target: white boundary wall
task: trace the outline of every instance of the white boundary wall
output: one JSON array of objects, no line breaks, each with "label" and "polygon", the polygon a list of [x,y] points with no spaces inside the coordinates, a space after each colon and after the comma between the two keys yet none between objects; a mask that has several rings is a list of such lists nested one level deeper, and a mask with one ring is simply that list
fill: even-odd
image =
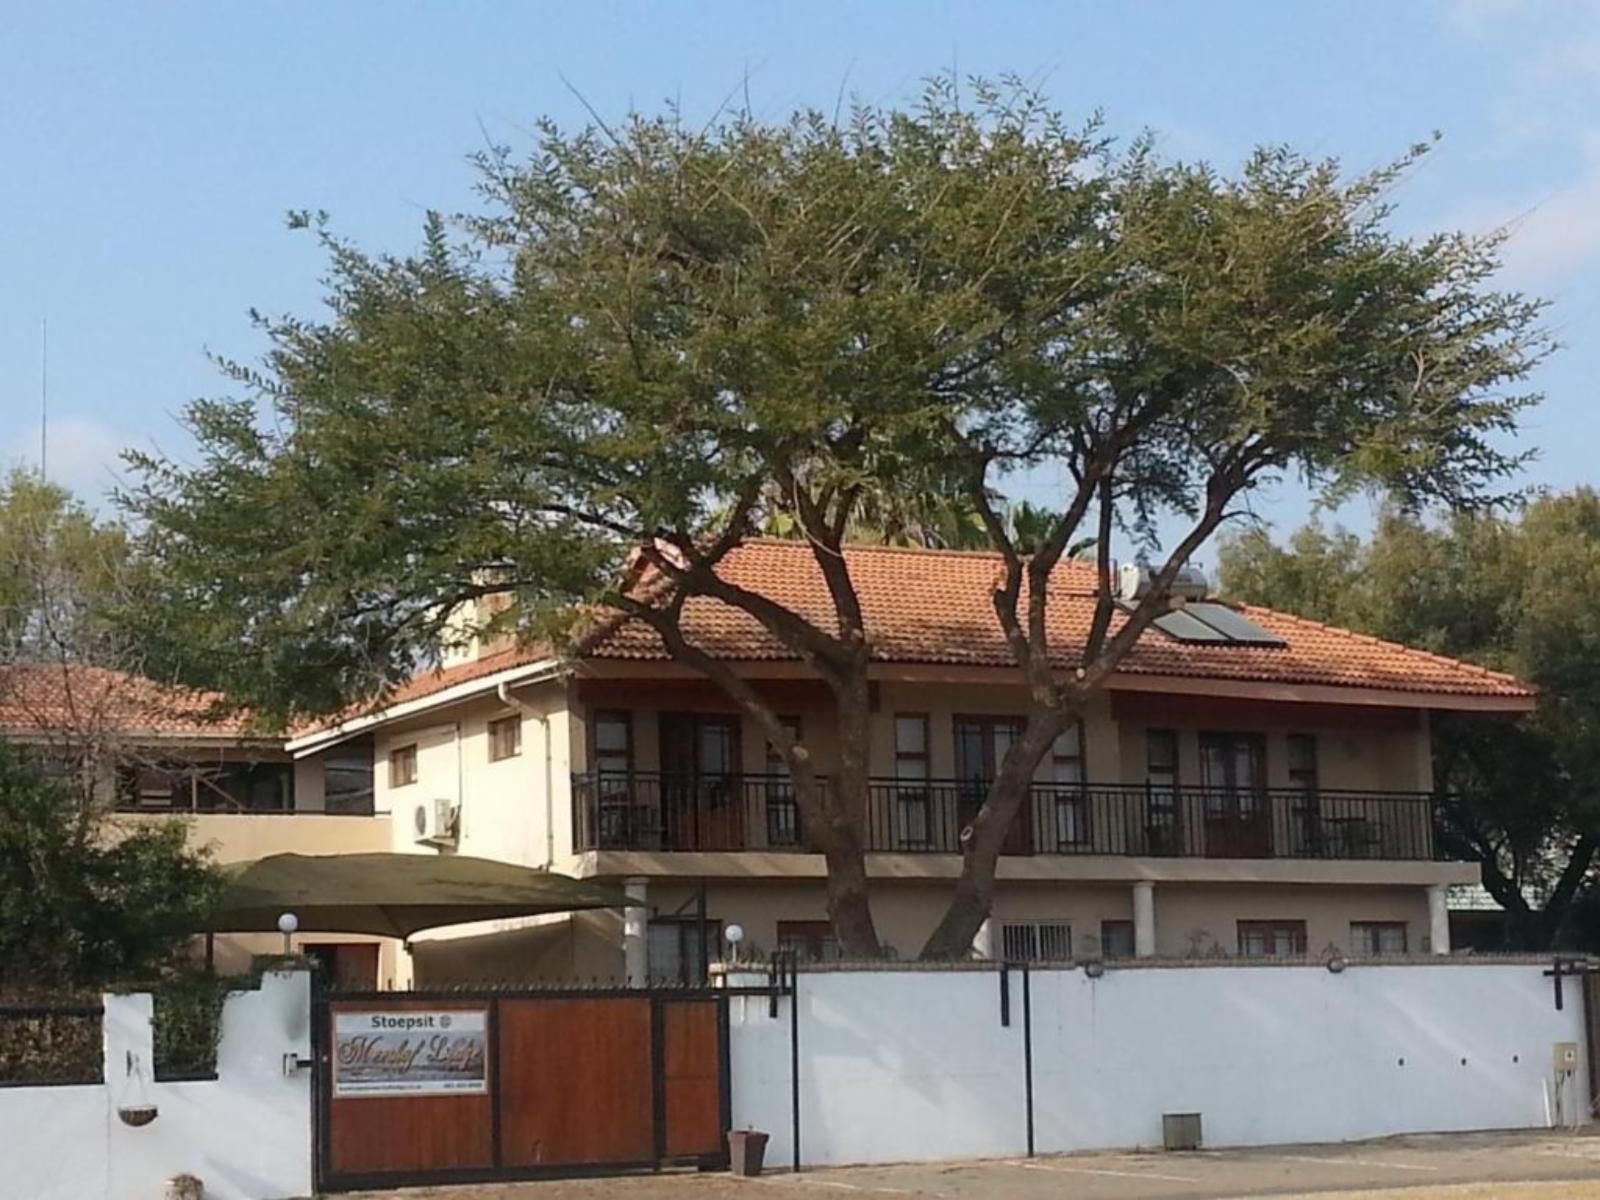
[{"label": "white boundary wall", "polygon": [[[1340,975],[1319,966],[1112,967],[1098,981],[1070,968],[1030,971],[1036,1148],[1039,1153],[1161,1145],[1163,1112],[1200,1112],[1209,1146],[1358,1140],[1397,1133],[1543,1127],[1551,1118],[1554,1043],[1578,1043],[1579,1071],[1560,1096],[1569,1116],[1588,1094],[1581,980],[1567,982],[1564,1011],[1556,1012],[1544,965],[1447,963],[1350,966]],[[1026,1151],[1022,976],[1010,972],[1010,1026],[1001,1026],[998,973],[969,970],[802,971],[799,1006],[802,1162],[811,1165],[1018,1156]],[[773,1020],[763,998],[731,999],[733,1126],[769,1131],[768,1162],[781,1168],[791,1161],[789,1000]]]},{"label": "white boundary wall", "polygon": [[[266,975],[258,991],[230,995],[224,1007],[217,1080],[164,1083],[153,1082],[149,994],[104,997],[105,1081],[103,1085],[0,1089],[0,1123],[6,1150],[0,1169],[0,1200],[159,1200],[170,1177],[187,1172],[200,1178],[212,1200],[274,1200],[311,1195],[311,1072],[286,1067],[285,1058],[309,1060],[310,975],[297,972]],[[156,1106],[159,1115],[148,1125],[134,1129],[120,1121],[118,1108]]]}]

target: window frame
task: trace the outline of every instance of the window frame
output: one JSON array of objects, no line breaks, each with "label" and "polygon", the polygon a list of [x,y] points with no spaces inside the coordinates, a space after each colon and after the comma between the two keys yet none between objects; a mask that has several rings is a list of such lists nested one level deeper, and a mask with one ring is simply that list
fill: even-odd
[{"label": "window frame", "polygon": [[[793,847],[802,845],[801,819],[794,784],[788,767],[768,738],[764,747],[765,786],[764,811],[768,846]],[[800,716],[779,714],[777,720],[797,743],[803,740],[803,724]]]},{"label": "window frame", "polygon": [[[703,984],[710,976],[710,963],[718,961],[723,941],[724,924],[721,918],[706,916],[702,926],[698,917],[694,915],[651,916],[646,923],[646,971],[650,982],[676,983],[681,986],[693,986]],[[677,978],[673,979],[651,973],[649,958],[651,930],[671,928],[676,930]],[[697,936],[704,936],[703,979],[693,978],[697,949],[694,940]],[[704,929],[704,935],[697,933],[697,926]]]},{"label": "window frame", "polygon": [[[1307,954],[1307,922],[1303,919],[1277,918],[1240,919],[1236,923],[1236,932],[1238,955],[1241,959],[1264,960],[1305,958]],[[1258,954],[1247,952],[1246,940],[1249,935],[1263,935],[1271,939],[1271,948],[1267,953]],[[1278,934],[1287,932],[1294,946],[1288,954],[1279,954],[1276,949]]]},{"label": "window frame", "polygon": [[[632,710],[603,708],[592,710],[588,727],[591,770],[597,775],[603,773],[612,777],[619,775],[631,776],[634,772],[636,743]],[[600,745],[599,732],[601,724],[616,721],[624,731],[624,746],[621,752],[626,761],[626,767],[620,772],[603,768],[598,764],[601,757],[613,757],[619,753],[614,750],[603,750]]]},{"label": "window frame", "polygon": [[839,945],[836,932],[830,920],[781,920],[776,923],[776,947],[781,952],[791,951],[797,943],[806,949],[799,961],[824,963],[843,961],[842,949]]},{"label": "window frame", "polygon": [[[931,793],[931,724],[928,712],[895,712],[893,716],[892,730],[896,787],[895,819],[896,841],[905,846],[923,847],[931,844],[933,832]],[[903,751],[900,736],[901,722],[917,722],[921,731],[921,749]],[[920,775],[903,776],[901,767],[910,763],[918,764]],[[913,829],[920,830],[920,837],[911,835]]]},{"label": "window frame", "polygon": [[[1136,957],[1136,931],[1135,922],[1130,918],[1105,918],[1100,922],[1100,949],[1102,958],[1108,961],[1125,961]],[[1109,948],[1110,932],[1126,933],[1126,953],[1112,953]]]},{"label": "window frame", "polygon": [[[1007,962],[1052,963],[1075,961],[1072,946],[1073,927],[1070,919],[1041,918],[1032,919],[1000,920],[999,925],[1001,960]],[[1019,953],[1013,953],[1014,944],[1024,933],[1031,946]],[[1046,941],[1053,941],[1056,949],[1064,950],[1064,956],[1046,952]]]},{"label": "window frame", "polygon": [[[1363,957],[1381,957],[1405,955],[1410,952],[1409,923],[1403,920],[1361,920],[1350,922],[1350,935],[1349,948],[1351,954]],[[1378,935],[1377,941],[1381,944],[1381,935],[1385,932],[1399,932],[1400,945],[1398,949],[1384,950],[1379,943],[1371,948],[1357,945],[1357,930],[1365,934],[1370,932]]]},{"label": "window frame", "polygon": [[[1057,846],[1086,846],[1092,842],[1088,800],[1088,766],[1085,723],[1080,716],[1052,742],[1050,751],[1051,791],[1054,803],[1054,830]],[[1075,732],[1076,754],[1062,755],[1058,747],[1068,732]],[[1062,766],[1070,763],[1076,770],[1077,779],[1064,782],[1058,777]]]},{"label": "window frame", "polygon": [[[488,740],[488,757],[490,762],[498,762],[521,756],[522,749],[522,718],[520,713],[513,713],[490,719],[487,724]],[[511,749],[503,748],[501,735],[504,730],[511,730]]]},{"label": "window frame", "polygon": [[[420,774],[418,749],[419,743],[414,741],[403,745],[392,747],[387,754],[388,785],[391,790],[414,785],[418,782]],[[399,770],[402,763],[409,764],[405,771]]]}]

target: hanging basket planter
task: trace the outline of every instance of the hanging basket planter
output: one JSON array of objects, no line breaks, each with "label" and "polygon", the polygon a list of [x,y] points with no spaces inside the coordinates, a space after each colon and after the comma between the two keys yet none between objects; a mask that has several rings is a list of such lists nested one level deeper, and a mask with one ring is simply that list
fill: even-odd
[{"label": "hanging basket planter", "polygon": [[146,1126],[153,1122],[159,1113],[157,1107],[152,1105],[119,1107],[117,1111],[119,1119],[126,1125],[136,1128]]}]

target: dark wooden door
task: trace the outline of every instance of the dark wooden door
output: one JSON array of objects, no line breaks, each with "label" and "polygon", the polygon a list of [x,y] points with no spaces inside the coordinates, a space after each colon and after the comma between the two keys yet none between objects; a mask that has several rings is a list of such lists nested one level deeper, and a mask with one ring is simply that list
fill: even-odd
[{"label": "dark wooden door", "polygon": [[665,823],[669,848],[681,850],[732,850],[742,848],[743,812],[742,798],[740,724],[737,717],[664,712],[660,719],[660,755]]},{"label": "dark wooden door", "polygon": [[719,1009],[715,1000],[661,1001],[661,1066],[664,1126],[661,1151],[667,1159],[706,1158],[720,1156],[724,1131],[724,1111],[722,1090]]},{"label": "dark wooden door", "polygon": [[[989,788],[1013,742],[1021,736],[1025,724],[1020,717],[962,717],[955,718],[955,754],[958,785],[958,829],[964,829],[975,817],[987,797]],[[1007,830],[1000,852],[1011,854],[1028,854],[1034,849],[1031,793]]]},{"label": "dark wooden door", "polygon": [[1264,738],[1261,734],[1233,733],[1201,733],[1199,739],[1202,773],[1205,850],[1208,857],[1267,857],[1272,853],[1270,806],[1267,799]]},{"label": "dark wooden door", "polygon": [[650,1081],[651,1051],[651,1000],[647,995],[636,998],[572,999],[512,999],[500,1001],[499,1051],[502,1166],[509,1168],[587,1165],[640,1165],[654,1162],[653,1108]]}]

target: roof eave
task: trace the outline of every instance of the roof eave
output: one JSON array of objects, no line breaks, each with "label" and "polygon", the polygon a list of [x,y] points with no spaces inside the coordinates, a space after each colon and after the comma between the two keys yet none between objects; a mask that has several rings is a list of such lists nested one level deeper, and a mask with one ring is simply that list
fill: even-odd
[{"label": "roof eave", "polygon": [[372,731],[382,725],[444,707],[448,707],[496,690],[503,685],[522,685],[558,677],[570,668],[562,659],[550,658],[488,674],[402,703],[385,707],[289,739],[284,746],[295,758],[301,758]]}]

